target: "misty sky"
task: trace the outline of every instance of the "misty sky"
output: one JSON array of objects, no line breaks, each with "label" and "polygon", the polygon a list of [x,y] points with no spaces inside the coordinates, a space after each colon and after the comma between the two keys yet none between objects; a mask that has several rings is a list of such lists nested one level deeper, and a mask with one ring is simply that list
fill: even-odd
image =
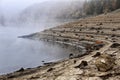
[{"label": "misty sky", "polygon": [[[64,0],[0,0],[0,12],[2,12],[6,17],[7,14],[7,17],[9,13],[9,15],[13,15],[20,12],[22,10],[33,4],[38,3],[45,1],[52,1],[50,2],[55,1],[66,1]],[[65,0],[68,1],[76,1],[74,0]],[[80,0],[83,1],[85,0]],[[2,10],[3,11],[1,11],[1,10]]]},{"label": "misty sky", "polygon": [[9,12],[9,16],[11,14],[15,14],[19,12],[23,9],[33,4],[40,2],[47,1],[45,0],[0,0],[0,10],[2,10],[2,12],[6,14],[7,16]]}]

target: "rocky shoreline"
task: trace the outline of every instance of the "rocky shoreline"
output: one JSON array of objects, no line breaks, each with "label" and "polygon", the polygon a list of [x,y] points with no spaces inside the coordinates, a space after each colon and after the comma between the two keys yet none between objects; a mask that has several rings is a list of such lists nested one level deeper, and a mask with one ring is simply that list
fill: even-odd
[{"label": "rocky shoreline", "polygon": [[30,69],[25,69],[25,70],[22,68],[19,70],[10,74],[0,76],[0,80],[120,80],[120,12],[116,12],[116,13],[103,14],[98,16],[82,19],[75,22],[67,23],[63,25],[57,26],[57,27],[46,30],[26,36],[20,36],[23,38],[27,38],[37,40],[41,40],[49,42],[52,41],[52,42],[56,42],[64,44],[68,43],[74,46],[75,46],[79,47],[80,43],[85,43],[88,45],[84,45],[86,49],[86,53],[82,55],[80,55],[74,56],[74,54],[70,54],[69,59],[62,60],[62,61],[47,63],[44,64],[44,66],[40,66],[35,68]]}]

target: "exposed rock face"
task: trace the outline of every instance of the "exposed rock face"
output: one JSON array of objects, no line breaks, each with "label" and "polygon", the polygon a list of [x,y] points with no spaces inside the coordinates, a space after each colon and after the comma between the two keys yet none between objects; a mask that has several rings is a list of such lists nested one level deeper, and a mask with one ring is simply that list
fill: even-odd
[{"label": "exposed rock face", "polygon": [[101,71],[105,72],[113,68],[115,64],[115,59],[109,55],[108,54],[104,54],[102,55],[96,59],[95,64],[99,71]]}]

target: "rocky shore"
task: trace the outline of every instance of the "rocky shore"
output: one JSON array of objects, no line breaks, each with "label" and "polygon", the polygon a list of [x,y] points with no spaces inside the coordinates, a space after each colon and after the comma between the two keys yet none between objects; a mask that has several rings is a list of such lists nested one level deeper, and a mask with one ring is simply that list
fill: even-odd
[{"label": "rocky shore", "polygon": [[79,47],[81,44],[79,43],[85,43],[88,45],[84,45],[86,49],[86,53],[82,55],[78,55],[70,54],[69,59],[62,60],[62,61],[47,63],[44,64],[44,66],[40,66],[35,68],[24,69],[22,68],[19,70],[15,72],[9,74],[3,75],[0,76],[0,80],[120,80],[120,12],[115,12],[113,13],[103,14],[98,16],[92,17],[87,18],[79,20],[75,22],[68,23],[46,30],[26,36],[20,36],[23,38],[27,38],[37,40],[41,40],[51,42],[55,42],[67,44]]}]

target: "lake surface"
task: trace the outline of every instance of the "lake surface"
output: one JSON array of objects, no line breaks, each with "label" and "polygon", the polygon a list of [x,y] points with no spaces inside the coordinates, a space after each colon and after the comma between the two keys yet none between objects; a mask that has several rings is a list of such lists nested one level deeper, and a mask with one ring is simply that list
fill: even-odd
[{"label": "lake surface", "polygon": [[18,36],[29,34],[36,32],[42,31],[43,30],[49,27],[35,27],[31,26],[27,27],[18,27],[14,26],[2,27],[0,25],[0,75],[3,74],[9,73],[20,69],[21,67],[26,68],[31,68],[39,66],[43,64],[42,61],[49,62],[61,60],[67,58],[71,52],[75,50],[70,49],[70,47],[65,46],[67,47],[62,46],[59,44],[45,42],[41,41],[37,41],[26,39],[18,38]]}]

